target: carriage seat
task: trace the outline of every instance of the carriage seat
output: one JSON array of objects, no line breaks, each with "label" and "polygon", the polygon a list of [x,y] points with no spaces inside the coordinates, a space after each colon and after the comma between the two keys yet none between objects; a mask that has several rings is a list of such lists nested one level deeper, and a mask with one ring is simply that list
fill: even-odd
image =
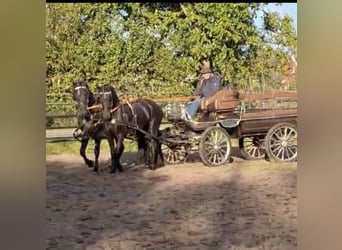
[{"label": "carriage seat", "polygon": [[216,94],[201,102],[200,110],[204,112],[212,112],[210,111],[220,112],[235,111],[238,107],[240,102],[239,97],[239,93],[237,89],[233,88],[224,88],[219,90]]}]

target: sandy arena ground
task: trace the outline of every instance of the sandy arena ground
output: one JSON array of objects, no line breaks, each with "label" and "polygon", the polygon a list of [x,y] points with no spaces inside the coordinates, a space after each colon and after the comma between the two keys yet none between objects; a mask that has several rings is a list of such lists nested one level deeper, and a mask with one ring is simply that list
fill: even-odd
[{"label": "sandy arena ground", "polygon": [[[196,158],[190,163],[166,166],[155,171],[148,170],[141,165],[131,166],[138,155],[134,153],[125,153],[123,160],[126,164],[126,170],[113,176],[107,171],[108,154],[102,152],[101,159],[100,172],[97,176],[84,164],[80,155],[47,155],[46,172],[46,211],[47,249],[119,249],[186,249],[211,249],[215,250],[226,249],[297,249],[297,210],[296,181],[297,163],[276,164],[265,161],[246,161],[237,156],[232,163],[216,168],[207,168]],[[92,160],[94,155],[88,155]]]}]

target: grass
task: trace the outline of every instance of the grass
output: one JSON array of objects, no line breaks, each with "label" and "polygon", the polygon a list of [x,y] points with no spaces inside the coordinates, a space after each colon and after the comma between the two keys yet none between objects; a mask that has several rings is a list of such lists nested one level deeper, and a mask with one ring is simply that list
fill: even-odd
[{"label": "grass", "polygon": [[[71,140],[73,141],[62,141],[50,142],[46,142],[46,155],[53,155],[66,153],[70,154],[74,154],[78,155],[80,150],[81,143],[77,141]],[[137,150],[137,146],[135,141],[125,140],[124,143],[126,152],[136,152]],[[105,153],[109,153],[110,149],[107,141],[103,140],[101,144],[101,152]],[[93,140],[90,140],[86,150],[86,154],[93,153],[94,148],[95,144]]]}]

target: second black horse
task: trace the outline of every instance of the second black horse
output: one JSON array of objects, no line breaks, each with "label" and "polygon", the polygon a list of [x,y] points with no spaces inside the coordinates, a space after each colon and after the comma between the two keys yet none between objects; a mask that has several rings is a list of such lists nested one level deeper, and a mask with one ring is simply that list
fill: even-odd
[{"label": "second black horse", "polygon": [[107,137],[110,146],[112,163],[110,172],[115,173],[116,169],[123,170],[120,159],[124,150],[124,139],[134,134],[137,140],[139,149],[144,148],[145,164],[151,169],[155,169],[164,166],[164,160],[161,148],[161,144],[158,139],[159,129],[163,116],[162,108],[152,100],[148,99],[142,99],[131,102],[118,102],[115,90],[111,84],[106,84],[97,89],[98,96],[97,103],[102,105],[102,111],[93,116],[91,121],[86,122],[83,128],[83,132],[94,137],[101,135]]}]

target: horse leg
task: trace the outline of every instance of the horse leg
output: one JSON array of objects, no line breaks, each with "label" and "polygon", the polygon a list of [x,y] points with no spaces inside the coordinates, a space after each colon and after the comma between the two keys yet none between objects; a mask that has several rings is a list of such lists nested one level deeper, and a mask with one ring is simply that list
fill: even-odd
[{"label": "horse leg", "polygon": [[[161,143],[155,139],[151,138],[150,143],[150,161],[152,161],[150,165],[151,167],[151,169],[155,170],[156,168],[161,166],[160,160],[161,161],[163,162],[163,157],[159,160],[161,153],[162,155],[161,147]],[[150,128],[149,130],[150,134],[156,137],[160,136],[159,135],[159,128],[160,122],[156,121],[158,120],[153,119],[150,124]]]},{"label": "horse leg", "polygon": [[147,164],[145,165],[150,169],[155,170],[156,168],[155,159],[155,155],[156,147],[155,140],[153,139],[146,139],[146,143],[147,147],[146,148],[146,156],[145,160]]},{"label": "horse leg", "polygon": [[[106,167],[110,169],[112,168],[112,163],[111,163]],[[111,145],[109,139],[108,141],[107,139],[109,148],[111,148]],[[113,146],[115,149],[115,142],[113,138],[113,144],[114,142]]]},{"label": "horse leg", "polygon": [[151,148],[150,144],[150,140],[144,136],[143,140],[144,142],[144,160],[145,166],[150,167],[151,163],[151,157],[150,153],[151,154],[150,150]]},{"label": "horse leg", "polygon": [[156,144],[154,139],[151,139],[149,142],[149,168],[153,170],[157,169],[156,168],[156,163],[155,159],[156,153],[155,155],[156,149]]},{"label": "horse leg", "polygon": [[101,139],[97,138],[95,140],[95,147],[94,151],[95,157],[95,165],[93,170],[94,172],[98,172],[99,167],[98,160],[100,152]]},{"label": "horse leg", "polygon": [[88,159],[85,152],[86,152],[86,149],[89,141],[89,137],[87,138],[82,138],[81,141],[80,155],[82,156],[86,164],[89,168],[93,167],[94,164],[92,160]]},{"label": "horse leg", "polygon": [[144,158],[145,165],[149,165],[148,164],[147,158],[148,160],[147,153],[147,147],[145,139],[145,135],[142,133],[138,131],[137,132],[137,138],[138,150],[138,154],[142,148],[144,156]]},{"label": "horse leg", "polygon": [[145,166],[150,169],[151,169],[151,147],[150,142],[146,137],[145,139],[145,147],[144,151],[145,161]]},{"label": "horse leg", "polygon": [[153,139],[152,138],[151,144],[152,142],[152,146],[151,148],[152,152],[151,156],[153,160],[152,166],[154,170],[155,169],[161,167],[163,167],[165,165],[164,162],[164,157],[161,148],[161,144],[160,142]]},{"label": "horse leg", "polygon": [[109,140],[111,152],[112,164],[110,173],[115,173],[117,168],[121,173],[123,170],[123,168],[121,164],[120,163],[120,158],[124,150],[124,146],[123,143],[124,137],[121,135],[120,134],[117,138],[116,148],[115,146],[114,148],[114,140],[112,139],[107,139]]},{"label": "horse leg", "polygon": [[162,147],[162,145],[158,140],[157,145],[157,151],[156,155],[157,159],[156,158],[157,166],[157,167],[161,167],[165,166],[164,159],[164,155],[163,155],[161,147]]},{"label": "horse leg", "polygon": [[[165,166],[164,160],[164,156],[162,150],[162,144],[160,140],[158,140],[156,141],[157,145],[157,150],[156,154],[157,160],[156,158],[157,165],[158,167],[162,167]],[[160,133],[159,127],[157,133],[157,134],[160,139],[161,134]]]},{"label": "horse leg", "polygon": [[137,133],[137,141],[138,151],[140,151],[140,150],[145,148],[145,144],[144,137],[143,133],[142,133],[139,131],[135,132]]},{"label": "horse leg", "polygon": [[124,151],[124,146],[123,142],[124,140],[124,136],[119,135],[118,142],[117,140],[116,156],[116,162],[118,170],[121,172],[123,171],[123,168],[120,162],[120,157],[121,159],[122,154]]}]

